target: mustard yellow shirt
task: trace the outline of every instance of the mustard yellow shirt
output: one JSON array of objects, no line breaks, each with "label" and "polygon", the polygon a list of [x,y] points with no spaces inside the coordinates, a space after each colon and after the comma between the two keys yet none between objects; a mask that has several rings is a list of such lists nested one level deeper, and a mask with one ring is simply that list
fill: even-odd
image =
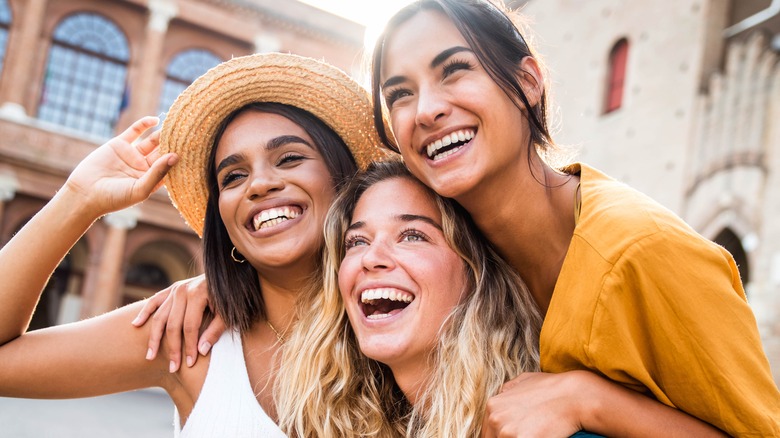
[{"label": "mustard yellow shirt", "polygon": [[780,436],[780,393],[772,377],[753,314],[747,303],[735,262],[725,249],[702,237],[670,211],[648,197],[583,164],[575,164],[565,170],[569,173],[581,173],[581,213],[543,324],[540,341],[542,370],[555,373],[573,370],[590,370],[633,389],[652,395],[660,401],[708,422],[733,436]]}]

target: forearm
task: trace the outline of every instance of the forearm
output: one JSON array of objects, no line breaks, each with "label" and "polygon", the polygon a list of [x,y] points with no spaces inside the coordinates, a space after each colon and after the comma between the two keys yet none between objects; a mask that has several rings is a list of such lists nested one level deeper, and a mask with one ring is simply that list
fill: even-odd
[{"label": "forearm", "polygon": [[0,311],[4,315],[0,320],[0,345],[19,336],[25,332],[42,291],[53,271],[71,248],[97,218],[97,214],[92,213],[83,205],[78,195],[64,188],[54,196],[0,251],[0,278],[4,279],[3,285],[0,289]]},{"label": "forearm", "polygon": [[154,361],[144,360],[148,330],[130,327],[129,321],[141,307],[139,302],[94,318],[26,333],[0,347],[0,395],[11,397],[40,398],[73,398],[94,396],[156,386],[160,386],[170,390],[176,379],[167,372],[167,359],[164,354]]},{"label": "forearm", "polygon": [[589,394],[583,403],[582,427],[586,430],[609,436],[636,437],[723,437],[727,435],[711,425],[681,411],[660,403],[656,400],[619,385],[592,375],[593,381],[593,389],[583,394]]}]

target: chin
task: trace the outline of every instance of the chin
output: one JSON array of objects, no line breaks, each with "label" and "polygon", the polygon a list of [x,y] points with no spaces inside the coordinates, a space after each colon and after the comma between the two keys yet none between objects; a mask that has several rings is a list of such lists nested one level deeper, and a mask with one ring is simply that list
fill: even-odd
[{"label": "chin", "polygon": [[365,342],[361,343],[361,352],[367,357],[373,360],[389,365],[397,360],[401,353],[398,349],[399,346],[397,342],[390,343]]}]

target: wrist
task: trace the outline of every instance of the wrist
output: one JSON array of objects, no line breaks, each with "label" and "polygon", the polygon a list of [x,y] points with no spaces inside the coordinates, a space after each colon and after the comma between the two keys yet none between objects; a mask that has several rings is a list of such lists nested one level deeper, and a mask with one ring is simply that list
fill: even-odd
[{"label": "wrist", "polygon": [[604,414],[609,415],[608,402],[610,398],[608,394],[609,388],[601,378],[587,371],[572,371],[572,376],[574,380],[572,387],[579,395],[580,403],[577,404],[575,411],[577,425],[582,429],[592,431],[599,430],[603,424]]},{"label": "wrist", "polygon": [[102,210],[90,197],[87,193],[72,186],[66,182],[55,194],[48,204],[51,209],[58,211],[62,220],[84,225],[88,226],[107,213]]}]

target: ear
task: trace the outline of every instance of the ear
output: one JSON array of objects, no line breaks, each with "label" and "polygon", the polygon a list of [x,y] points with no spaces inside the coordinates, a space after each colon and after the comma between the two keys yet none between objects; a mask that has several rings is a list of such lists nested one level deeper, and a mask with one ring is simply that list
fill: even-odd
[{"label": "ear", "polygon": [[544,90],[544,76],[541,67],[535,58],[531,56],[525,56],[520,63],[520,83],[531,107],[534,107],[540,103]]}]

